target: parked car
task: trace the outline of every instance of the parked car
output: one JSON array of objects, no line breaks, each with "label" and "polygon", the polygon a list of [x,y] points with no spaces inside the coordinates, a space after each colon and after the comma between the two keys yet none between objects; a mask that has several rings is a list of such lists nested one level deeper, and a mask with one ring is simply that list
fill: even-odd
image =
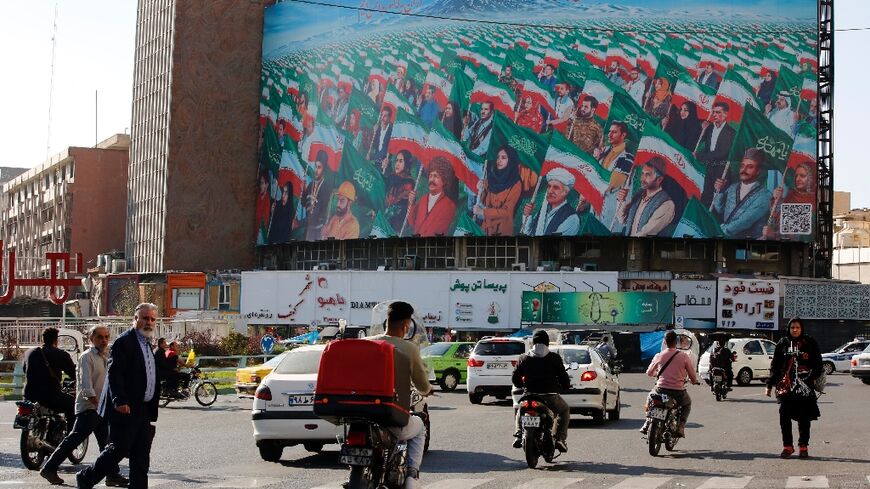
[{"label": "parked car", "polygon": [[864,351],[852,357],[851,362],[851,376],[858,378],[865,384],[870,385],[870,345]]},{"label": "parked car", "polygon": [[474,346],[474,342],[440,342],[425,347],[421,351],[424,360],[434,371],[434,379],[440,386],[442,390],[449,391],[455,390],[459,384],[464,384],[467,380],[467,360]]},{"label": "parked car", "polygon": [[[560,394],[569,406],[572,414],[579,414],[592,417],[597,423],[603,423],[606,418],[612,421],[620,419],[620,393],[619,378],[604,361],[594,346],[584,345],[558,345],[549,348],[561,356],[571,379],[571,385],[570,389]],[[514,409],[518,409],[518,403],[523,394],[523,389],[514,387],[512,394]]]},{"label": "parked car", "polygon": [[341,434],[342,428],[322,419],[313,413],[313,400],[320,360],[326,345],[313,345],[298,348],[288,352],[270,374],[262,382],[255,392],[252,410],[253,435],[262,460],[276,462],[280,460],[284,447],[302,444],[310,452],[320,452],[324,445],[337,443],[337,436]]},{"label": "parked car", "polygon": [[236,369],[236,376],[235,389],[239,397],[253,397],[257,388],[265,377],[280,363],[289,351],[285,351],[262,364]]},{"label": "parked car", "polygon": [[[745,386],[754,380],[767,380],[770,376],[770,365],[776,346],[774,342],[765,339],[753,338],[733,338],[727,342],[727,346],[736,356],[732,366],[735,381],[738,385]],[[712,344],[701,357],[698,369],[699,376],[709,382],[710,356],[713,349]]]},{"label": "parked car", "polygon": [[863,338],[856,338],[831,352],[822,354],[823,367],[828,375],[836,371],[847,372],[850,370],[852,357],[862,352],[870,345],[870,341]]},{"label": "parked car", "polygon": [[486,395],[494,396],[500,399],[505,399],[511,395],[512,387],[511,377],[521,355],[527,351],[526,341],[516,338],[495,338],[487,337],[478,341],[467,361],[467,390],[471,404],[480,404]]}]

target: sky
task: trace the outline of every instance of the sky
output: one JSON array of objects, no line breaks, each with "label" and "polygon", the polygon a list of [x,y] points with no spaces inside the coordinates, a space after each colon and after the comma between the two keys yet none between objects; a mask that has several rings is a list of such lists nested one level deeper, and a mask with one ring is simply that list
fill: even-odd
[{"label": "sky", "polygon": [[[130,132],[136,0],[29,0],[25,2],[0,1],[0,62],[5,76],[0,79],[0,166],[33,167],[70,146],[89,146],[116,133]],[[835,36],[835,79],[834,162],[835,190],[851,191],[852,207],[870,207],[870,166],[864,162],[866,113],[870,107],[870,100],[863,89],[870,75],[866,60],[866,46],[870,45],[870,11],[865,0],[836,0],[835,25],[837,29],[864,28],[868,30],[839,32]],[[52,28],[55,6],[58,12],[50,134],[48,130],[52,48]],[[732,0],[739,5],[770,5],[777,0]],[[634,0],[633,4],[644,5],[649,0]],[[98,92],[98,107],[95,115],[95,92]]]}]

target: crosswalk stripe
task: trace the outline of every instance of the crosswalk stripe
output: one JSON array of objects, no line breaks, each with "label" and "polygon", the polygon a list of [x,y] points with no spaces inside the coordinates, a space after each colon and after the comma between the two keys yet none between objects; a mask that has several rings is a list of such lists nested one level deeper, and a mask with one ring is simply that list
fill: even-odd
[{"label": "crosswalk stripe", "polygon": [[829,487],[827,476],[792,476],[788,478],[786,489],[811,488],[818,488],[825,489]]},{"label": "crosswalk stripe", "polygon": [[514,489],[538,489],[542,488],[553,489],[563,489],[571,485],[583,481],[583,478],[557,478],[537,478],[515,487]]},{"label": "crosswalk stripe", "polygon": [[748,476],[746,477],[712,477],[696,489],[744,489],[754,477]]},{"label": "crosswalk stripe", "polygon": [[451,479],[439,481],[432,484],[427,485],[425,489],[474,489],[472,488],[488,483],[494,479],[488,478],[486,479]]},{"label": "crosswalk stripe", "polygon": [[655,489],[661,485],[672,479],[668,477],[630,477],[614,486],[610,489]]}]

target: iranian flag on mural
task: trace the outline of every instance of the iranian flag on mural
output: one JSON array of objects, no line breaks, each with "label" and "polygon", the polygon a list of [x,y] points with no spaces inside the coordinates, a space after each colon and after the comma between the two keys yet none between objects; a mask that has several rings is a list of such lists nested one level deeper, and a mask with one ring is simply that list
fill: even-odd
[{"label": "iranian flag on mural", "polygon": [[665,132],[658,126],[654,124],[645,124],[635,159],[635,165],[642,165],[653,158],[658,157],[662,158],[666,163],[665,167],[667,175],[674,179],[689,197],[700,198],[704,184],[705,173],[704,166],[697,162],[691,152],[677,143]]},{"label": "iranian flag on mural", "polygon": [[569,171],[575,178],[574,188],[592,207],[600,215],[604,202],[604,196],[609,184],[611,172],[605,169],[591,156],[581,150],[558,132],[554,132],[543,161],[541,172],[544,177],[553,168],[563,168]]},{"label": "iranian flag on mural", "polygon": [[343,182],[350,182],[356,188],[356,203],[370,209],[381,209],[385,208],[386,188],[384,178],[379,169],[364,158],[351,144],[343,152],[341,163],[337,176],[336,184],[339,185]]},{"label": "iranian flag on mural", "polygon": [[721,56],[717,53],[705,49],[701,56],[700,67],[704,68],[708,65],[712,65],[715,71],[724,72],[727,70],[730,63],[725,57]]},{"label": "iranian flag on mural", "polygon": [[310,137],[306,139],[305,144],[307,148],[303,147],[302,155],[307,156],[307,161],[315,161],[317,155],[320,151],[324,151],[327,156],[327,164],[332,171],[337,171],[342,157],[344,137],[337,129],[330,120],[320,115],[316,121],[313,132]]},{"label": "iranian flag on mural", "polygon": [[391,137],[388,146],[388,153],[395,154],[402,150],[407,150],[416,158],[422,160],[426,143],[426,132],[422,122],[416,117],[408,113],[404,110],[399,110],[395,119]]},{"label": "iranian flag on mural", "polygon": [[753,88],[740,74],[733,70],[729,70],[725,75],[719,87],[715,100],[715,102],[722,101],[729,105],[729,109],[727,121],[737,123],[741,122],[743,115],[743,107],[747,104],[755,108],[759,107]]},{"label": "iranian flag on mural", "polygon": [[[792,137],[777,127],[760,111],[748,105],[744,107],[744,116],[742,120],[729,155],[729,161],[739,163],[747,148],[756,148],[762,150],[766,156],[766,168],[778,170],[781,172],[785,170],[791,149],[794,141]],[[736,173],[739,169],[739,165],[732,164],[731,170]]]},{"label": "iranian flag on mural", "polygon": [[557,48],[552,46],[547,48],[543,60],[545,64],[549,64],[556,68],[558,68],[561,63],[567,61],[565,54]]},{"label": "iranian flag on mural", "polygon": [[594,96],[598,102],[595,114],[605,121],[608,117],[609,111],[613,96],[619,87],[609,80],[606,77],[600,70],[590,69],[588,71],[586,81],[583,88],[580,100],[586,96]]},{"label": "iranian flag on mural", "polygon": [[424,93],[429,87],[434,88],[434,98],[440,109],[444,109],[448,103],[452,88],[452,83],[440,72],[432,70],[428,72],[426,76],[425,84],[423,88]]},{"label": "iranian flag on mural", "polygon": [[686,74],[684,72],[678,79],[673,91],[672,102],[675,107],[679,107],[684,103],[688,101],[693,102],[697,108],[699,119],[708,119],[710,115],[715,97],[717,92],[714,88],[699,84]]},{"label": "iranian flag on mural", "polygon": [[817,144],[816,138],[812,138],[805,135],[799,134],[794,141],[787,164],[787,168],[792,169],[801,164],[810,164],[814,168],[816,164]]},{"label": "iranian flag on mural", "polygon": [[449,161],[458,179],[462,181],[468,188],[476,192],[478,182],[483,176],[482,162],[479,157],[465,150],[464,146],[439,121],[435,121],[427,139],[425,151],[425,158],[420,158],[427,167],[431,159],[437,156],[443,157]]},{"label": "iranian flag on mural", "polygon": [[480,73],[471,91],[470,99],[470,103],[474,104],[486,102],[491,102],[495,110],[513,118],[515,114],[514,110],[515,104],[513,93],[508,87],[498,82],[496,78],[486,73]]},{"label": "iranian flag on mural", "polygon": [[278,115],[278,120],[283,122],[284,132],[289,135],[292,140],[297,143],[300,141],[304,132],[302,122],[291,105],[282,103]]},{"label": "iranian flag on mural", "polygon": [[368,79],[369,82],[374,81],[378,81],[382,90],[387,84],[387,80],[388,76],[386,72],[382,69],[378,67],[372,67]]},{"label": "iranian flag on mural", "polygon": [[814,77],[808,76],[803,79],[802,87],[800,94],[801,99],[807,100],[809,101],[817,98],[817,94],[818,80]]},{"label": "iranian flag on mural", "polygon": [[390,83],[387,88],[382,104],[381,111],[385,107],[389,107],[391,112],[391,122],[394,122],[400,109],[410,113],[414,112],[406,98]]},{"label": "iranian flag on mural", "polygon": [[297,80],[293,79],[287,79],[287,94],[293,97],[298,96],[300,89],[300,84]]},{"label": "iranian flag on mural", "polygon": [[712,238],[724,236],[724,233],[716,220],[707,208],[696,198],[692,197],[688,202],[679,221],[676,226],[673,235],[674,238],[681,238],[688,236],[699,238]]},{"label": "iranian flag on mural", "polygon": [[540,84],[536,78],[532,77],[523,82],[521,90],[521,99],[527,96],[531,97],[535,101],[543,108],[551,114],[555,115],[555,101],[552,95],[547,88]]},{"label": "iranian flag on mural", "polygon": [[285,148],[282,154],[277,178],[279,187],[289,182],[293,191],[293,195],[297,197],[301,195],[303,183],[306,176],[305,171],[298,157],[297,149],[294,144],[292,148]]},{"label": "iranian flag on mural", "polygon": [[485,234],[477,223],[465,212],[460,212],[457,220],[455,229],[453,233],[453,237],[458,237],[475,236],[480,237],[485,236]]},{"label": "iranian flag on mural", "polygon": [[398,235],[382,212],[378,211],[373,222],[371,232],[370,234],[374,237],[380,239],[395,237]]}]

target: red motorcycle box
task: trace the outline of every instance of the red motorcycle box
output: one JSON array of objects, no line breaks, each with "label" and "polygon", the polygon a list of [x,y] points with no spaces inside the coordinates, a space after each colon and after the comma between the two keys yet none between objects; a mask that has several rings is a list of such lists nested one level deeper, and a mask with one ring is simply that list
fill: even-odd
[{"label": "red motorcycle box", "polygon": [[323,353],[320,363],[314,398],[314,414],[336,424],[343,420],[362,419],[386,426],[404,426],[408,423],[410,412],[410,359],[388,342],[380,340],[346,339],[329,343]]}]

